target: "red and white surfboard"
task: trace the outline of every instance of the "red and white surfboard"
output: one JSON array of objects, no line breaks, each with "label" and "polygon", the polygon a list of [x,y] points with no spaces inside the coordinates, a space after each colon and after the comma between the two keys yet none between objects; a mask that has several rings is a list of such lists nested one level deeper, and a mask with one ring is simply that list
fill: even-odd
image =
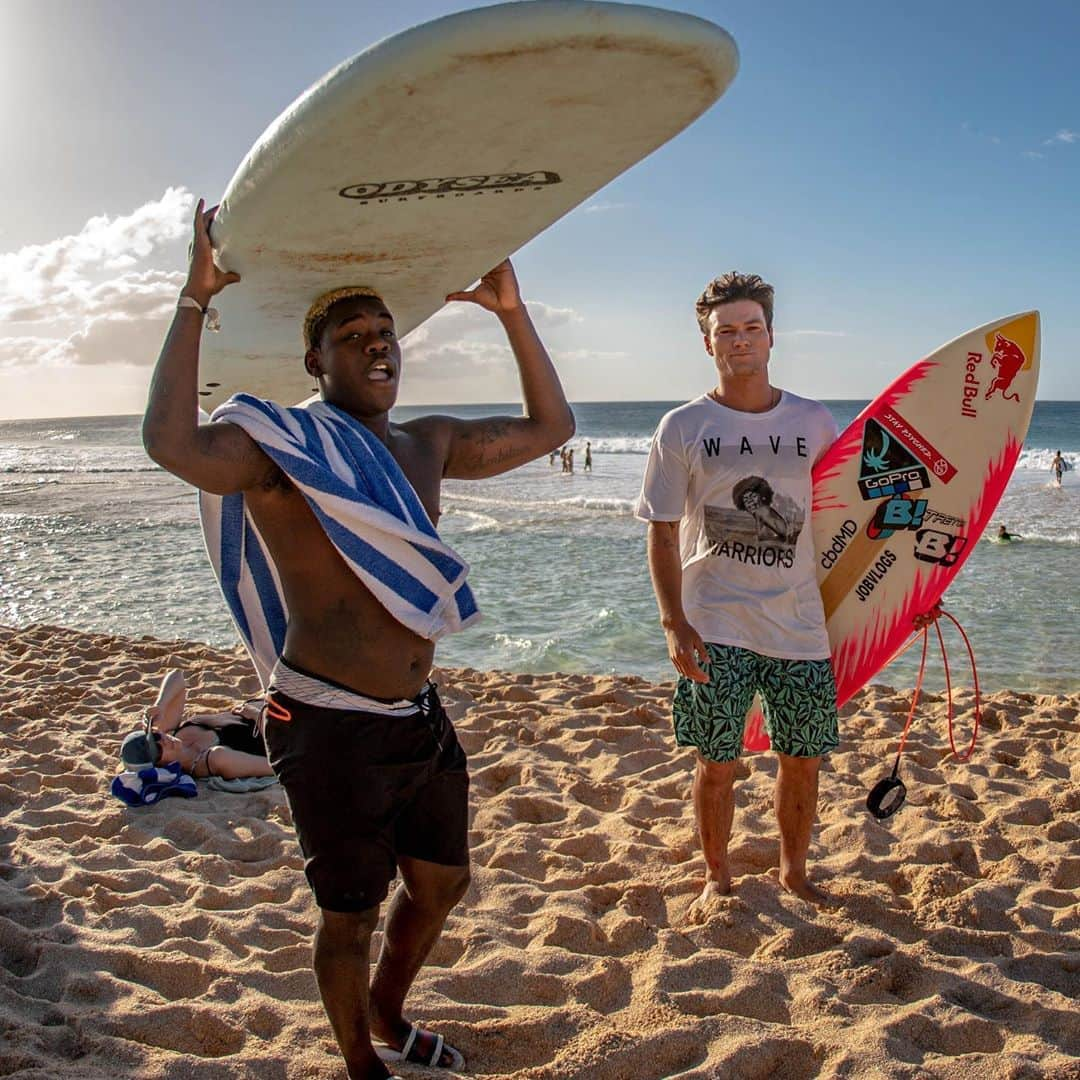
[{"label": "red and white surfboard", "polygon": [[[995,321],[962,335],[912,366],[859,414],[815,467],[812,522],[821,588],[840,705],[870,680],[913,635],[913,618],[932,609],[953,581],[994,512],[1020,454],[1034,407],[1039,368],[1039,315],[1033,311]],[[763,749],[769,745],[757,710],[747,723],[746,748]]]}]

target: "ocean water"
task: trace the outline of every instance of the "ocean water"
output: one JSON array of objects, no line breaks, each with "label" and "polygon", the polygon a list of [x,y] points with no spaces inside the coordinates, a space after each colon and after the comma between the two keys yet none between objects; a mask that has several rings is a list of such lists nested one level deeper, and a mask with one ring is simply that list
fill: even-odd
[{"label": "ocean water", "polygon": [[[471,583],[486,617],[477,626],[441,641],[437,660],[444,665],[532,672],[636,673],[658,681],[672,678],[645,563],[645,526],[631,515],[655,423],[674,402],[576,404],[575,473],[567,476],[545,458],[497,479],[445,483],[440,533],[472,564]],[[154,466],[141,450],[138,416],[0,422],[0,623],[15,626],[44,621],[90,630],[234,644],[237,639],[204,553],[192,489]],[[1061,489],[1051,485],[1050,461],[1059,448],[1072,465],[1080,466],[1080,402],[1039,402],[1017,469],[993,520],[1025,538],[1014,546],[980,542],[946,597],[946,606],[965,626],[973,642],[983,687],[1063,692],[1080,689],[1075,659],[1080,621],[1080,467],[1067,473]],[[398,421],[428,410],[468,417],[518,411],[517,405],[395,410]],[[912,650],[877,679],[904,687],[914,684],[918,650]],[[865,402],[827,402],[842,429]],[[961,685],[968,684],[960,641],[955,641],[951,659]],[[592,441],[594,471],[582,473],[585,439]],[[928,686],[941,685],[940,668],[931,663]]]}]

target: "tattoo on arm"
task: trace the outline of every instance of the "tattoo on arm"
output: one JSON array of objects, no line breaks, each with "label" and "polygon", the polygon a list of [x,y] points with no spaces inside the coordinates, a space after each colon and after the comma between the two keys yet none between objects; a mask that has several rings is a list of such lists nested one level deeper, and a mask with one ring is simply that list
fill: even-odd
[{"label": "tattoo on arm", "polygon": [[521,456],[525,450],[524,445],[510,441],[515,421],[507,419],[492,419],[471,424],[460,448],[458,462],[460,467],[471,471],[504,464]]},{"label": "tattoo on arm", "polygon": [[472,433],[472,441],[481,447],[486,447],[496,443],[506,437],[511,428],[512,420],[493,419],[478,423]]}]

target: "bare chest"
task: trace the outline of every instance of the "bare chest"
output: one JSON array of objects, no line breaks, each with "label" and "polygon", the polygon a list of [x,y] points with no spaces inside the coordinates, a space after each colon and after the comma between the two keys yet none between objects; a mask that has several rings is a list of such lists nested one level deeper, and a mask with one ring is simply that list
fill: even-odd
[{"label": "bare chest", "polygon": [[425,441],[411,436],[398,436],[390,442],[389,447],[393,456],[413,488],[433,523],[437,525],[441,512],[440,502],[443,462],[436,449]]}]

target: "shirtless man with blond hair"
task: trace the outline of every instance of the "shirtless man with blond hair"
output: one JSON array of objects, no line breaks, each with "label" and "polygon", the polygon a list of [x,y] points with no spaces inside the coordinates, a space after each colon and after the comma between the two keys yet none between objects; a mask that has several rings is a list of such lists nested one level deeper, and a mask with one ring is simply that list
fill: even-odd
[{"label": "shirtless man with blond hair", "polygon": [[[208,234],[216,208],[204,212],[201,200],[196,210],[191,265],[180,303],[155,370],[143,425],[144,446],[155,462],[206,493],[240,493],[277,569],[289,613],[284,644],[271,684],[266,733],[270,760],[285,789],[305,856],[305,870],[320,910],[314,945],[314,968],[323,1002],[352,1080],[380,1080],[390,1075],[383,1062],[402,1059],[458,1069],[463,1058],[440,1037],[415,1027],[404,1017],[404,998],[451,910],[469,886],[466,757],[429,681],[435,645],[397,621],[348,567],[296,485],[241,427],[230,422],[198,423],[197,368],[203,314],[215,294],[239,278],[216,267]],[[446,297],[482,306],[501,322],[519,368],[525,414],[468,421],[436,414],[394,424],[389,414],[398,394],[403,359],[391,311],[371,289],[335,290],[332,304],[314,306],[305,323],[305,369],[317,382],[322,399],[376,436],[400,467],[432,521],[437,523],[442,478],[480,479],[502,473],[548,453],[571,437],[575,424],[553,366],[530,319],[508,260],[484,276],[476,288]],[[369,985],[369,942],[395,871],[403,878],[386,915],[383,948]]]}]

